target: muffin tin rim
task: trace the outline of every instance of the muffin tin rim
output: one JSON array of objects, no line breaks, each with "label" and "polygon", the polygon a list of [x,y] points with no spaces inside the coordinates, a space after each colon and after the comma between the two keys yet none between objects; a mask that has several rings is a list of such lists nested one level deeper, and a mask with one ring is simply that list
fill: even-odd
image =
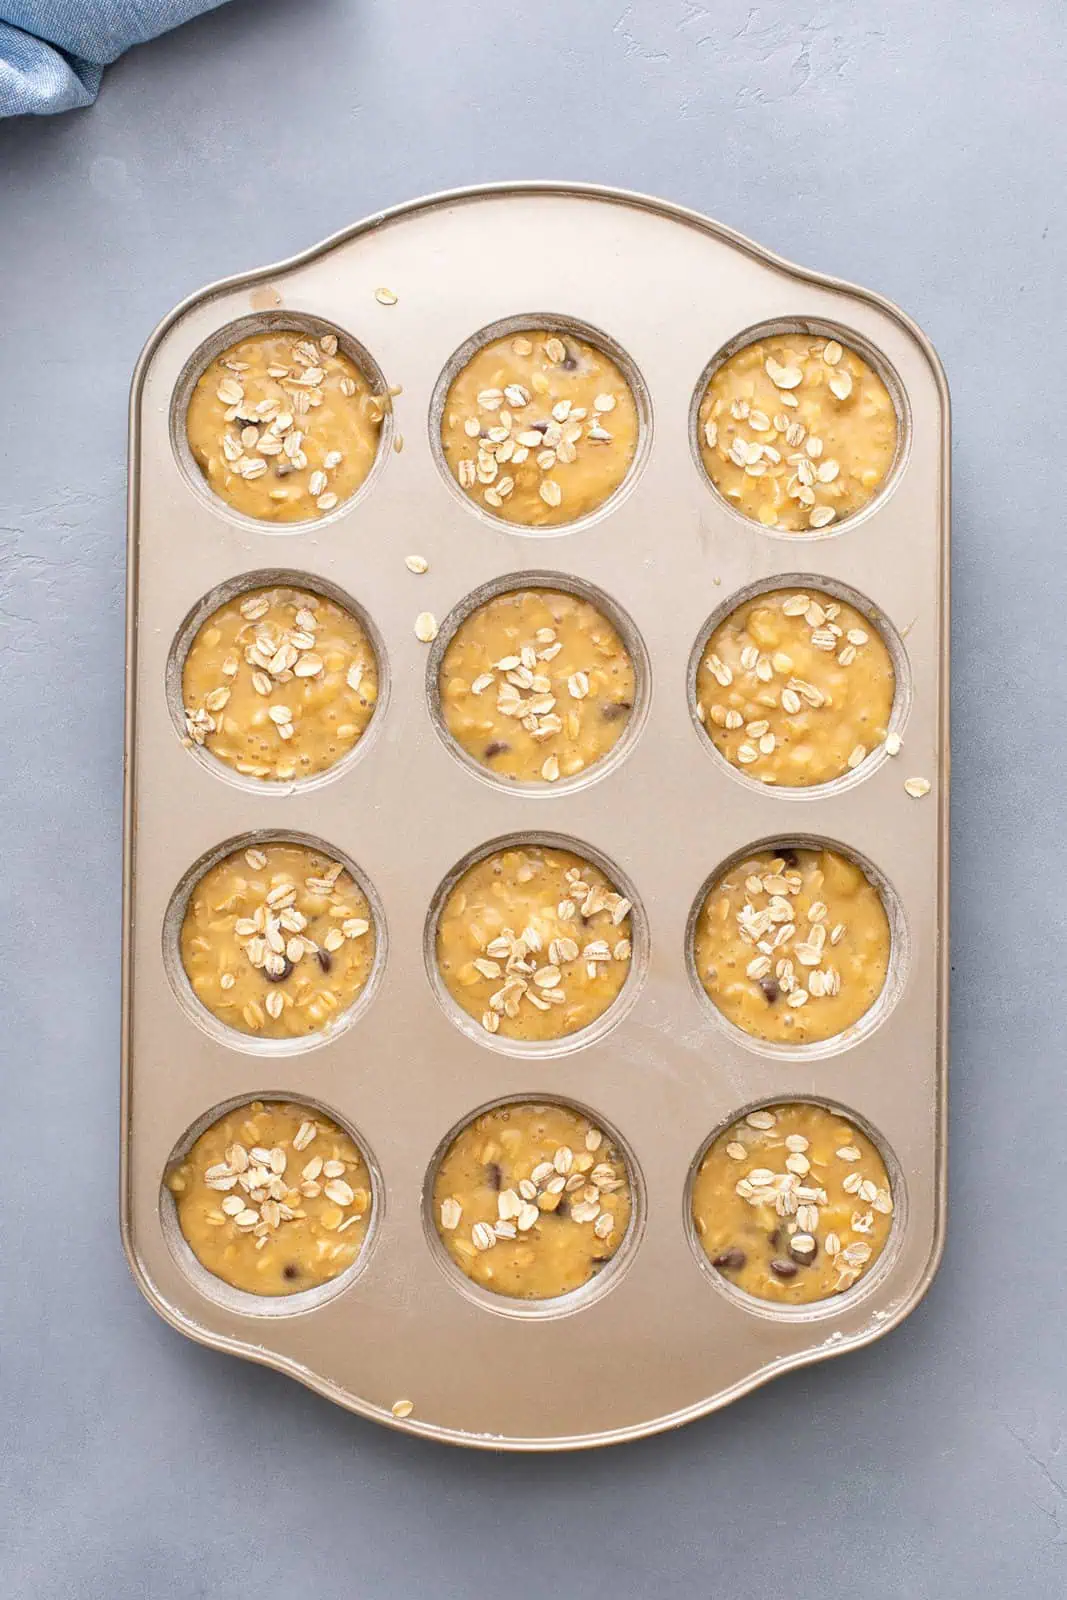
[{"label": "muffin tin rim", "polygon": [[311,792],[341,778],[379,743],[392,691],[391,672],[383,635],[367,609],[336,582],[293,567],[266,567],[235,575],[202,594],[187,613],[175,632],[166,660],[164,688],[172,721],[181,743],[186,737],[183,685],[184,670],[193,641],[199,631],[215,612],[240,596],[260,588],[288,587],[331,601],[353,618],[364,632],[375,659],[378,695],[365,728],[352,747],[326,768],[309,776],[285,780],[254,777],[238,773],[235,768],[195,742],[187,747],[188,755],[215,778],[253,795],[284,796]]},{"label": "muffin tin rim", "polygon": [[[899,1255],[907,1226],[909,1197],[904,1170],[891,1144],[867,1117],[851,1112],[842,1102],[814,1091],[783,1096],[761,1097],[747,1101],[729,1117],[721,1121],[700,1144],[692,1161],[682,1189],[683,1227],[698,1266],[716,1290],[744,1312],[778,1322],[809,1324],[832,1319],[839,1312],[843,1298],[853,1305],[865,1299],[891,1271]],[[767,1300],[739,1288],[716,1268],[700,1240],[692,1210],[693,1189],[703,1161],[717,1139],[753,1111],[791,1105],[816,1105],[841,1116],[867,1137],[883,1161],[893,1203],[892,1223],[884,1245],[873,1265],[842,1293],[832,1293],[817,1301],[793,1304]]]},{"label": "muffin tin rim", "polygon": [[[686,920],[684,952],[685,968],[697,999],[729,1040],[755,1054],[785,1066],[811,1063],[847,1053],[880,1029],[889,1018],[906,988],[912,962],[912,943],[908,919],[902,899],[886,873],[863,851],[829,835],[785,829],[756,839],[727,854],[701,883]],[[858,866],[879,896],[889,925],[890,945],[885,981],[875,1000],[851,1026],[822,1040],[793,1044],[761,1039],[741,1028],[723,1013],[703,987],[696,967],[695,934],[706,900],[717,882],[749,855],[781,846],[816,851],[829,849]]]},{"label": "muffin tin rim", "polygon": [[857,768],[820,783],[805,786],[763,783],[728,760],[718,749],[697,712],[700,666],[712,634],[741,607],[760,596],[788,589],[818,591],[844,601],[864,616],[881,639],[889,654],[894,673],[894,690],[887,733],[903,736],[914,699],[913,674],[905,640],[886,611],[860,590],[842,580],[808,572],[786,572],[756,579],[736,589],[711,612],[697,634],[686,670],[686,695],[690,714],[699,739],[720,767],[725,767],[730,777],[751,789],[790,801],[820,800],[839,795],[864,783],[892,759],[883,741],[869,752]]},{"label": "muffin tin rim", "polygon": [[[698,377],[689,406],[689,438],[691,454],[702,482],[737,523],[773,538],[810,545],[856,529],[891,498],[908,467],[912,443],[912,415],[907,390],[890,359],[866,336],[832,318],[783,316],[764,319],[731,336],[708,361]],[[713,376],[732,356],[761,340],[789,334],[835,339],[866,362],[882,381],[893,403],[898,430],[894,454],[883,478],[860,508],[820,529],[789,530],[767,526],[738,509],[713,481],[702,459],[699,410]]]},{"label": "muffin tin rim", "polygon": [[[655,425],[651,391],[639,367],[622,344],[601,328],[568,312],[513,313],[474,330],[445,360],[431,391],[427,419],[431,455],[451,494],[472,514],[494,531],[531,539],[557,538],[584,531],[613,513],[632,492],[644,470],[652,449]],[[442,424],[449,388],[466,366],[486,345],[512,334],[541,330],[567,334],[586,343],[610,359],[620,371],[633,397],[638,420],[638,433],[634,454],[616,488],[595,508],[575,519],[546,525],[527,525],[494,515],[460,486],[445,457],[442,436]]]},{"label": "muffin tin rim", "polygon": [[[426,1166],[420,1203],[423,1231],[429,1253],[453,1289],[481,1308],[505,1317],[529,1321],[554,1320],[577,1315],[607,1294],[619,1283],[638,1251],[644,1233],[647,1207],[647,1193],[644,1175],[631,1144],[610,1121],[599,1117],[587,1104],[564,1093],[551,1090],[544,1093],[520,1092],[496,1097],[467,1112],[438,1142]],[[623,1237],[601,1271],[577,1288],[556,1296],[529,1300],[498,1293],[472,1281],[449,1256],[435,1221],[433,1189],[440,1166],[455,1140],[480,1117],[503,1107],[543,1104],[557,1106],[577,1113],[606,1134],[623,1155],[630,1192],[630,1215]]]},{"label": "muffin tin rim", "polygon": [[[211,1039],[226,1049],[267,1060],[305,1056],[336,1040],[366,1013],[381,987],[389,955],[389,932],[382,900],[374,883],[347,852],[333,847],[319,835],[281,825],[254,827],[220,842],[205,851],[184,870],[168,898],[161,925],[162,962],[171,993],[184,1014]],[[181,955],[181,932],[191,895],[207,873],[233,854],[270,844],[293,844],[324,854],[332,861],[341,862],[368,902],[376,945],[367,979],[350,1004],[340,1012],[332,1026],[289,1038],[261,1038],[229,1026],[214,1015],[195,995]]]},{"label": "muffin tin rim", "polygon": [[[469,774],[506,795],[543,799],[584,789],[610,775],[627,758],[639,740],[649,717],[654,689],[650,657],[638,627],[627,611],[597,584],[561,571],[535,567],[489,579],[464,595],[448,610],[427,658],[425,686],[427,708],[433,727],[449,752]],[[574,774],[554,781],[513,779],[496,775],[462,748],[446,726],[439,681],[446,653],[460,627],[485,605],[502,595],[552,589],[585,601],[597,608],[619,635],[634,668],[635,700],[625,729],[606,754]]]},{"label": "muffin tin rim", "polygon": [[[423,959],[431,992],[445,1016],[466,1038],[480,1047],[532,1063],[552,1062],[603,1040],[628,1015],[644,986],[650,964],[651,940],[647,915],[639,892],[627,873],[618,867],[607,853],[572,835],[545,828],[514,829],[486,840],[466,851],[441,879],[429,900],[423,924]],[[525,1041],[490,1033],[451,996],[436,962],[436,939],[438,923],[447,898],[465,872],[495,854],[527,845],[567,852],[599,868],[614,889],[630,900],[631,948],[628,972],[618,993],[605,1009],[585,1027],[549,1040]]]},{"label": "muffin tin rim", "polygon": [[[388,380],[372,352],[352,332],[328,318],[299,310],[262,309],[246,312],[204,337],[184,363],[172,389],[169,416],[170,448],[179,473],[199,499],[236,529],[261,534],[297,537],[338,521],[371,493],[395,448],[394,415]],[[188,438],[187,413],[194,388],[213,360],[244,339],[271,332],[305,333],[317,340],[332,333],[338,340],[338,350],[354,362],[372,394],[379,394],[386,399],[374,458],[366,475],[355,491],[327,513],[289,521],[258,518],[233,507],[211,487],[193,454]],[[215,285],[212,293],[220,293],[226,286],[225,282]]]},{"label": "muffin tin rim", "polygon": [[[159,1180],[160,1230],[178,1268],[197,1292],[224,1309],[244,1317],[273,1319],[311,1314],[344,1292],[365,1270],[376,1247],[385,1213],[387,1186],[375,1154],[350,1118],[327,1105],[317,1094],[304,1095],[294,1091],[246,1093],[229,1096],[198,1116],[177,1139],[166,1159]],[[356,1258],[336,1276],[310,1288],[285,1295],[262,1295],[230,1285],[200,1261],[180,1226],[177,1202],[166,1181],[169,1171],[189,1153],[196,1140],[235,1110],[258,1103],[293,1105],[329,1117],[352,1141],[367,1167],[371,1192],[371,1205],[366,1231]]]}]

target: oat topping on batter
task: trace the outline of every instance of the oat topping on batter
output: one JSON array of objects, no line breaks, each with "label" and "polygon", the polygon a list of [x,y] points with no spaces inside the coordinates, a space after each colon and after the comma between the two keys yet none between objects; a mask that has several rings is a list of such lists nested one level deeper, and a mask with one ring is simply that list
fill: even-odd
[{"label": "oat topping on batter", "polygon": [[895,691],[895,673],[887,647],[867,619],[845,602],[819,591],[797,592],[782,590],[763,593],[740,606],[714,631],[703,654],[697,679],[697,713],[716,747],[726,759],[763,783],[800,787],[825,782],[858,768],[885,739]]},{"label": "oat topping on batter", "polygon": [[579,773],[608,753],[625,730],[635,699],[634,665],[615,628],[593,604],[575,595],[555,590],[511,591],[492,598],[463,621],[446,650],[438,677],[446,725],[459,744],[483,766],[498,774],[523,781],[553,781]]},{"label": "oat topping on batter", "polygon": [[343,865],[300,844],[272,841],[234,853],[206,872],[191,893],[181,932],[181,957],[196,996],[217,1018],[242,1032],[273,1038],[296,1037],[328,1028],[364,987],[374,961],[375,935],[368,901]]},{"label": "oat topping on batter", "polygon": [[283,586],[250,590],[222,606],[202,624],[190,646],[183,669],[183,695],[187,738],[244,775],[278,782],[307,777],[331,767],[354,746],[367,727],[378,699],[378,671],[373,647],[358,620],[332,600]]},{"label": "oat topping on batter", "polygon": [[446,460],[460,487],[498,518],[518,524],[551,525],[574,520],[599,506],[622,483],[636,450],[638,419],[634,397],[620,369],[604,352],[570,334],[533,330],[495,340],[478,350],[453,381],[446,399],[442,424],[442,443]]},{"label": "oat topping on batter", "polygon": [[772,336],[742,348],[714,372],[699,408],[699,442],[704,465],[713,483],[737,509],[765,526],[791,532],[817,531],[865,506],[885,478],[896,452],[898,427],[893,400],[878,374],[859,356],[835,340],[798,333]]},{"label": "oat topping on batter", "polygon": [[433,1186],[437,1230],[451,1257],[469,1277],[502,1294],[532,1298],[553,1297],[586,1283],[616,1251],[630,1217],[630,1184],[624,1156],[601,1131],[570,1107],[518,1102],[481,1115],[457,1136],[443,1158]]},{"label": "oat topping on batter", "polygon": [[763,1299],[807,1304],[846,1291],[876,1262],[889,1236],[894,1205],[884,1162],[871,1141],[835,1112],[814,1104],[799,1102],[752,1111],[719,1136],[706,1153],[694,1183],[692,1210],[698,1236],[714,1267],[738,1287]]},{"label": "oat topping on batter", "polygon": [[165,1183],[175,1199],[181,1230],[203,1267],[233,1286],[255,1293],[280,1295],[299,1292],[334,1278],[356,1259],[367,1230],[371,1206],[371,1185],[365,1161],[350,1137],[322,1113],[296,1104],[252,1102],[228,1114],[210,1127],[168,1172]]},{"label": "oat topping on batter", "polygon": [[351,496],[367,477],[377,452],[381,424],[392,399],[389,394],[375,395],[358,366],[340,349],[334,333],[315,338],[303,332],[282,330],[252,335],[232,346],[212,361],[197,383],[190,400],[186,424],[190,448],[211,488],[237,510],[262,520],[291,521],[320,517]]},{"label": "oat topping on batter", "polygon": [[437,933],[437,964],[451,996],[490,1033],[523,1040],[547,1040],[569,1035],[596,1019],[615,1000],[628,974],[631,958],[631,902],[616,891],[597,867],[569,852],[532,845],[493,854],[469,867],[452,890],[440,914]]},{"label": "oat topping on batter", "polygon": [[890,943],[889,924],[880,894],[856,864],[833,850],[783,849],[776,854],[767,850],[736,865],[710,890],[697,921],[694,954],[699,981],[720,1011],[745,1031],[769,1041],[799,1044],[824,1040],[854,1024],[874,1003],[887,980]]}]

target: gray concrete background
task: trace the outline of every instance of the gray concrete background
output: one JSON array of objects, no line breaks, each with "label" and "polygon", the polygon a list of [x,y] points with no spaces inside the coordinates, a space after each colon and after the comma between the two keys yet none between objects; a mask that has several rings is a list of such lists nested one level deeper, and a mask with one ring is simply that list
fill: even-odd
[{"label": "gray concrete background", "polygon": [[[1065,33],[1062,0],[887,0],[752,4],[745,0],[545,0],[520,8],[465,0],[238,0],[228,8],[130,56],[110,72],[93,111],[0,127],[0,407],[2,434],[0,645],[6,1082],[2,1184],[5,1244],[2,1594],[12,1600],[181,1600],[227,1594],[318,1594],[366,1600],[506,1596],[675,1597],[1043,1600],[1067,1590],[1066,1273],[1058,1202],[1065,1130],[1062,883],[1064,716],[1063,492]],[[355,1419],[282,1378],[191,1345],[155,1319],[127,1276],[116,1232],[125,407],[130,367],[157,318],[208,279],[286,256],[369,211],[447,185],[531,175],[592,179],[659,193],[708,212],[798,261],[882,290],[917,317],[946,361],[956,406],[953,1219],[945,1264],[925,1304],[881,1345],[779,1382],[679,1434],[596,1455],[516,1460],[429,1447]]]}]

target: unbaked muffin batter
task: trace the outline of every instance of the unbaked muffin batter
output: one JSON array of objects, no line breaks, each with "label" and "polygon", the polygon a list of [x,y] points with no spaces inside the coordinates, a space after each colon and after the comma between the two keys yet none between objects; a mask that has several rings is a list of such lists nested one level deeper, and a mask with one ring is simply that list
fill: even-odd
[{"label": "unbaked muffin batter", "polygon": [[388,395],[374,395],[358,366],[339,348],[336,336],[285,330],[258,333],[236,343],[212,361],[195,385],[188,407],[186,423],[189,446],[210,487],[234,509],[261,520],[286,522],[319,518],[353,495],[366,478],[377,454],[382,419],[390,403]]},{"label": "unbaked muffin batter", "polygon": [[305,778],[328,769],[352,749],[365,730],[377,702],[378,684],[376,656],[360,622],[332,600],[284,586],[249,590],[220,607],[200,627],[189,648],[183,671],[183,700],[188,738],[243,775],[276,781]]},{"label": "unbaked muffin batter", "polygon": [[288,1102],[252,1102],[232,1111],[209,1128],[167,1173],[166,1184],[174,1198],[181,1232],[204,1268],[236,1289],[273,1297],[297,1293],[334,1279],[358,1258],[372,1210],[372,1188],[365,1160],[350,1136],[320,1111]]},{"label": "unbaked muffin batter", "polygon": [[739,606],[712,634],[701,661],[696,684],[698,714],[719,752],[732,764],[762,783],[801,787],[826,782],[856,768],[886,739],[895,690],[895,675],[889,652],[871,622],[847,603],[819,591],[778,590],[759,595]]},{"label": "unbaked muffin batter", "polygon": [[887,977],[891,932],[880,893],[854,862],[835,851],[783,847],[754,854],[734,866],[709,892],[696,922],[694,955],[697,974],[710,999],[729,1020],[758,1039],[797,1045],[825,1040],[854,1025],[877,1000]]},{"label": "unbaked muffin batter", "polygon": [[192,889],[181,931],[181,959],[197,999],[218,1019],[241,1032],[265,1038],[293,1038],[329,1029],[361,992],[370,974],[375,954],[375,932],[368,900],[342,864],[302,844],[272,841],[237,851],[210,868]]},{"label": "unbaked muffin batter", "polygon": [[512,591],[492,598],[463,621],[445,652],[438,680],[446,728],[468,753],[495,774],[527,782],[552,781],[579,773],[609,753],[625,729],[634,704],[635,684],[633,663],[615,628],[595,606],[574,594],[551,590]]},{"label": "unbaked muffin batter", "polygon": [[443,1157],[434,1182],[433,1201],[436,1228],[450,1256],[469,1278],[498,1294],[527,1299],[553,1298],[581,1287],[615,1254],[626,1232],[632,1207],[626,1160],[605,1134],[578,1112],[559,1104],[519,1103],[502,1106],[480,1116],[459,1134]]},{"label": "unbaked muffin batter", "polygon": [[883,482],[896,454],[898,427],[894,404],[884,382],[862,358],[835,340],[799,333],[769,337],[741,349],[714,372],[699,409],[698,438],[702,459],[712,481],[738,511],[768,527],[793,533],[823,529],[862,508]]},{"label": "unbaked muffin batter", "polygon": [[546,1041],[572,1034],[596,1020],[617,997],[629,973],[631,957],[631,902],[616,891],[599,868],[569,851],[532,844],[492,853],[467,869],[450,893],[437,920],[436,953],[440,974],[452,998],[489,1032],[522,1041]]},{"label": "unbaked muffin batter", "polygon": [[635,455],[638,433],[638,413],[633,395],[619,367],[602,351],[568,333],[533,328],[497,339],[479,349],[450,385],[442,418],[442,445],[448,466],[463,490],[494,516],[515,524],[544,527],[572,521],[596,509],[620,486]]},{"label": "unbaked muffin batter", "polygon": [[719,1136],[706,1153],[693,1185],[692,1213],[698,1237],[713,1265],[731,1284],[762,1299],[797,1304],[816,1302],[848,1289],[876,1263],[892,1228],[893,1198],[883,1159],[869,1139],[839,1114],[816,1104],[797,1102],[752,1111]]}]

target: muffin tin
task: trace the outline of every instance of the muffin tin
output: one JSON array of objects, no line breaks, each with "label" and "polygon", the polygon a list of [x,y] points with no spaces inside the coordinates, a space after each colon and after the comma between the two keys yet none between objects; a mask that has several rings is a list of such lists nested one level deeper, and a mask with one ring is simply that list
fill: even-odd
[{"label": "muffin tin", "polygon": [[[230,279],[187,300],[152,334],[133,379],[130,444],[123,1081],[122,1234],[136,1282],[160,1315],[194,1340],[273,1366],[362,1415],[438,1440],[521,1450],[580,1447],[642,1436],[709,1412],[782,1371],[865,1344],[898,1323],[920,1299],[936,1270],[944,1238],[946,1142],[949,417],[946,385],[934,351],[910,321],[880,297],[790,266],[714,222],[661,201],[589,187],[529,184],[447,193],[376,216],[289,262]],[[723,609],[755,589],[797,584],[842,591],[880,624],[897,660],[899,756],[879,753],[845,778],[809,790],[768,790],[724,763],[693,719],[693,659]],[[635,898],[634,972],[603,1025],[550,1047],[517,1046],[464,1025],[432,979],[432,910],[445,883],[496,840],[555,839],[613,869]],[[877,1266],[846,1295],[796,1311],[732,1293],[694,1247],[687,1186],[710,1138],[745,1109],[805,1097],[841,1108],[880,1144],[898,1200],[893,1235]],[[694,981],[687,934],[710,875],[750,845],[824,841],[857,856],[886,887],[894,936],[890,978],[876,1013],[825,1046],[767,1047],[725,1023]],[[473,1292],[437,1246],[426,1204],[435,1161],[453,1133],[483,1108],[518,1097],[565,1100],[615,1132],[634,1167],[634,1221],[610,1268],[584,1292],[534,1305]],[[175,938],[189,884],[223,849],[276,835],[320,842],[354,869],[376,907],[380,950],[373,981],[344,1026],[310,1044],[258,1041],[215,1024],[186,991]],[[712,363],[761,331],[782,326],[832,334],[874,362],[891,387],[902,427],[897,461],[883,488],[858,515],[814,535],[778,535],[742,518],[712,489],[696,454],[693,418]],[[504,326],[568,326],[605,343],[634,384],[643,423],[634,469],[607,505],[573,526],[525,531],[497,521],[460,495],[442,471],[437,430],[444,387],[463,352]],[[258,785],[181,743],[181,657],[206,601],[285,576],[353,602],[378,648],[383,695],[366,736],[340,766],[305,783]],[[489,589],[547,583],[605,596],[634,654],[641,686],[631,728],[607,761],[563,785],[502,783],[460,756],[439,724],[433,675],[450,627]],[[234,1292],[196,1266],[161,1183],[168,1161],[227,1107],[271,1096],[318,1104],[358,1137],[374,1177],[375,1215],[360,1261],[326,1289],[275,1301]],[[184,401],[206,361],[241,334],[271,323],[336,333],[374,379],[401,386],[374,469],[356,497],[314,522],[269,526],[232,512],[207,489],[183,442]],[[429,610],[443,626],[432,648],[415,638],[415,617]],[[921,800],[904,791],[912,775],[933,785]],[[405,568],[409,553],[429,560],[424,576]]]}]

